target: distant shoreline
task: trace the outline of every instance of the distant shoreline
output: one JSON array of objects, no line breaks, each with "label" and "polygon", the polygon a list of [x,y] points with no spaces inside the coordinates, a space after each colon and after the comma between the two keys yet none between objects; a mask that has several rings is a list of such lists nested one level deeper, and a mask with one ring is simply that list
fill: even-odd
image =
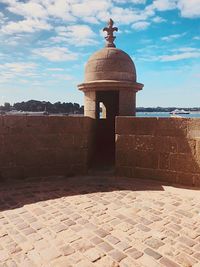
[{"label": "distant shoreline", "polygon": [[163,112],[171,112],[176,109],[182,110],[182,109],[186,111],[193,112],[200,112],[200,107],[186,108],[182,107],[176,108],[178,107],[161,108],[163,107],[153,108],[149,107],[145,108],[141,107],[137,107],[139,108],[136,108],[136,112],[160,112],[158,113]]}]

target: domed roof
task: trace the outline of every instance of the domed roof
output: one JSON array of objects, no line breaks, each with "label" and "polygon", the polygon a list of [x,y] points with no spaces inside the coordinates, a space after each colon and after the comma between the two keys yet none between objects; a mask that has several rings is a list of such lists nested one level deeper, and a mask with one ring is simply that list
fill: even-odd
[{"label": "domed roof", "polygon": [[105,80],[119,81],[136,82],[136,73],[135,66],[132,60],[128,54],[121,50],[114,47],[106,47],[94,53],[89,59],[86,65],[85,70],[85,83],[95,81]]}]

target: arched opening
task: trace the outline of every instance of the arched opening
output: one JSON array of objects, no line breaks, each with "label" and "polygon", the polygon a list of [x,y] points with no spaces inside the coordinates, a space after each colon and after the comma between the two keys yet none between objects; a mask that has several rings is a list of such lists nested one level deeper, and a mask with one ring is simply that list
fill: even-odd
[{"label": "arched opening", "polygon": [[115,117],[119,115],[119,91],[115,90],[109,91],[96,91],[96,128],[95,139],[94,156],[92,159],[92,167],[103,167],[105,168],[114,165],[115,159]]},{"label": "arched opening", "polygon": [[100,112],[99,116],[100,114],[99,118],[104,119],[108,118],[107,117],[107,110],[105,104],[102,102],[100,102],[99,104]]}]

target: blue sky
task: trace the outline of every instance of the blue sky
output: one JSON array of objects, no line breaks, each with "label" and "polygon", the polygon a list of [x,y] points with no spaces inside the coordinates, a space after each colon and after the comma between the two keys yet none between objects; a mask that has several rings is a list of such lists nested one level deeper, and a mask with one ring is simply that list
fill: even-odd
[{"label": "blue sky", "polygon": [[7,102],[11,103],[33,99],[41,100],[83,103],[83,94],[77,90],[77,84],[83,82],[84,66],[90,55],[95,51],[104,47],[104,36],[102,30],[110,16],[114,21],[119,30],[115,43],[117,47],[125,51],[131,56],[135,63],[137,71],[138,82],[144,83],[144,88],[142,92],[137,93],[137,106],[183,106],[188,107],[200,106],[200,0],[60,0],[0,0],[0,104]]}]

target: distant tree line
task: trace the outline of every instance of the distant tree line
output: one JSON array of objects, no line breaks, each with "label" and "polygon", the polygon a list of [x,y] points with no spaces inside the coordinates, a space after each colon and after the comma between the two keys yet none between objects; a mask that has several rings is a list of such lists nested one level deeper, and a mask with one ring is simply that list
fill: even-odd
[{"label": "distant tree line", "polygon": [[[83,114],[84,112],[84,107],[79,105],[78,103],[73,103],[69,102],[69,103],[65,102],[61,103],[61,102],[52,103],[48,101],[47,101],[28,100],[30,101],[23,102],[19,102],[12,105],[7,102],[3,104],[5,105],[0,106],[0,111],[4,111],[7,112],[13,110],[29,112],[41,112],[46,111],[50,113],[75,114]],[[170,112],[178,108],[176,107],[137,107],[136,110],[138,112]],[[183,109],[187,111],[200,111],[200,107],[187,108],[183,107],[179,107],[178,109]]]},{"label": "distant tree line", "polygon": [[13,110],[31,112],[41,112],[46,111],[50,113],[55,113],[74,114],[83,114],[84,108],[77,103],[70,103],[72,102],[67,103],[63,102],[64,103],[58,102],[57,102],[53,104],[50,102],[44,101],[31,100],[24,102],[25,101],[21,102],[15,103],[12,105],[10,103],[6,103],[2,106],[0,106],[0,110],[5,112]]}]

